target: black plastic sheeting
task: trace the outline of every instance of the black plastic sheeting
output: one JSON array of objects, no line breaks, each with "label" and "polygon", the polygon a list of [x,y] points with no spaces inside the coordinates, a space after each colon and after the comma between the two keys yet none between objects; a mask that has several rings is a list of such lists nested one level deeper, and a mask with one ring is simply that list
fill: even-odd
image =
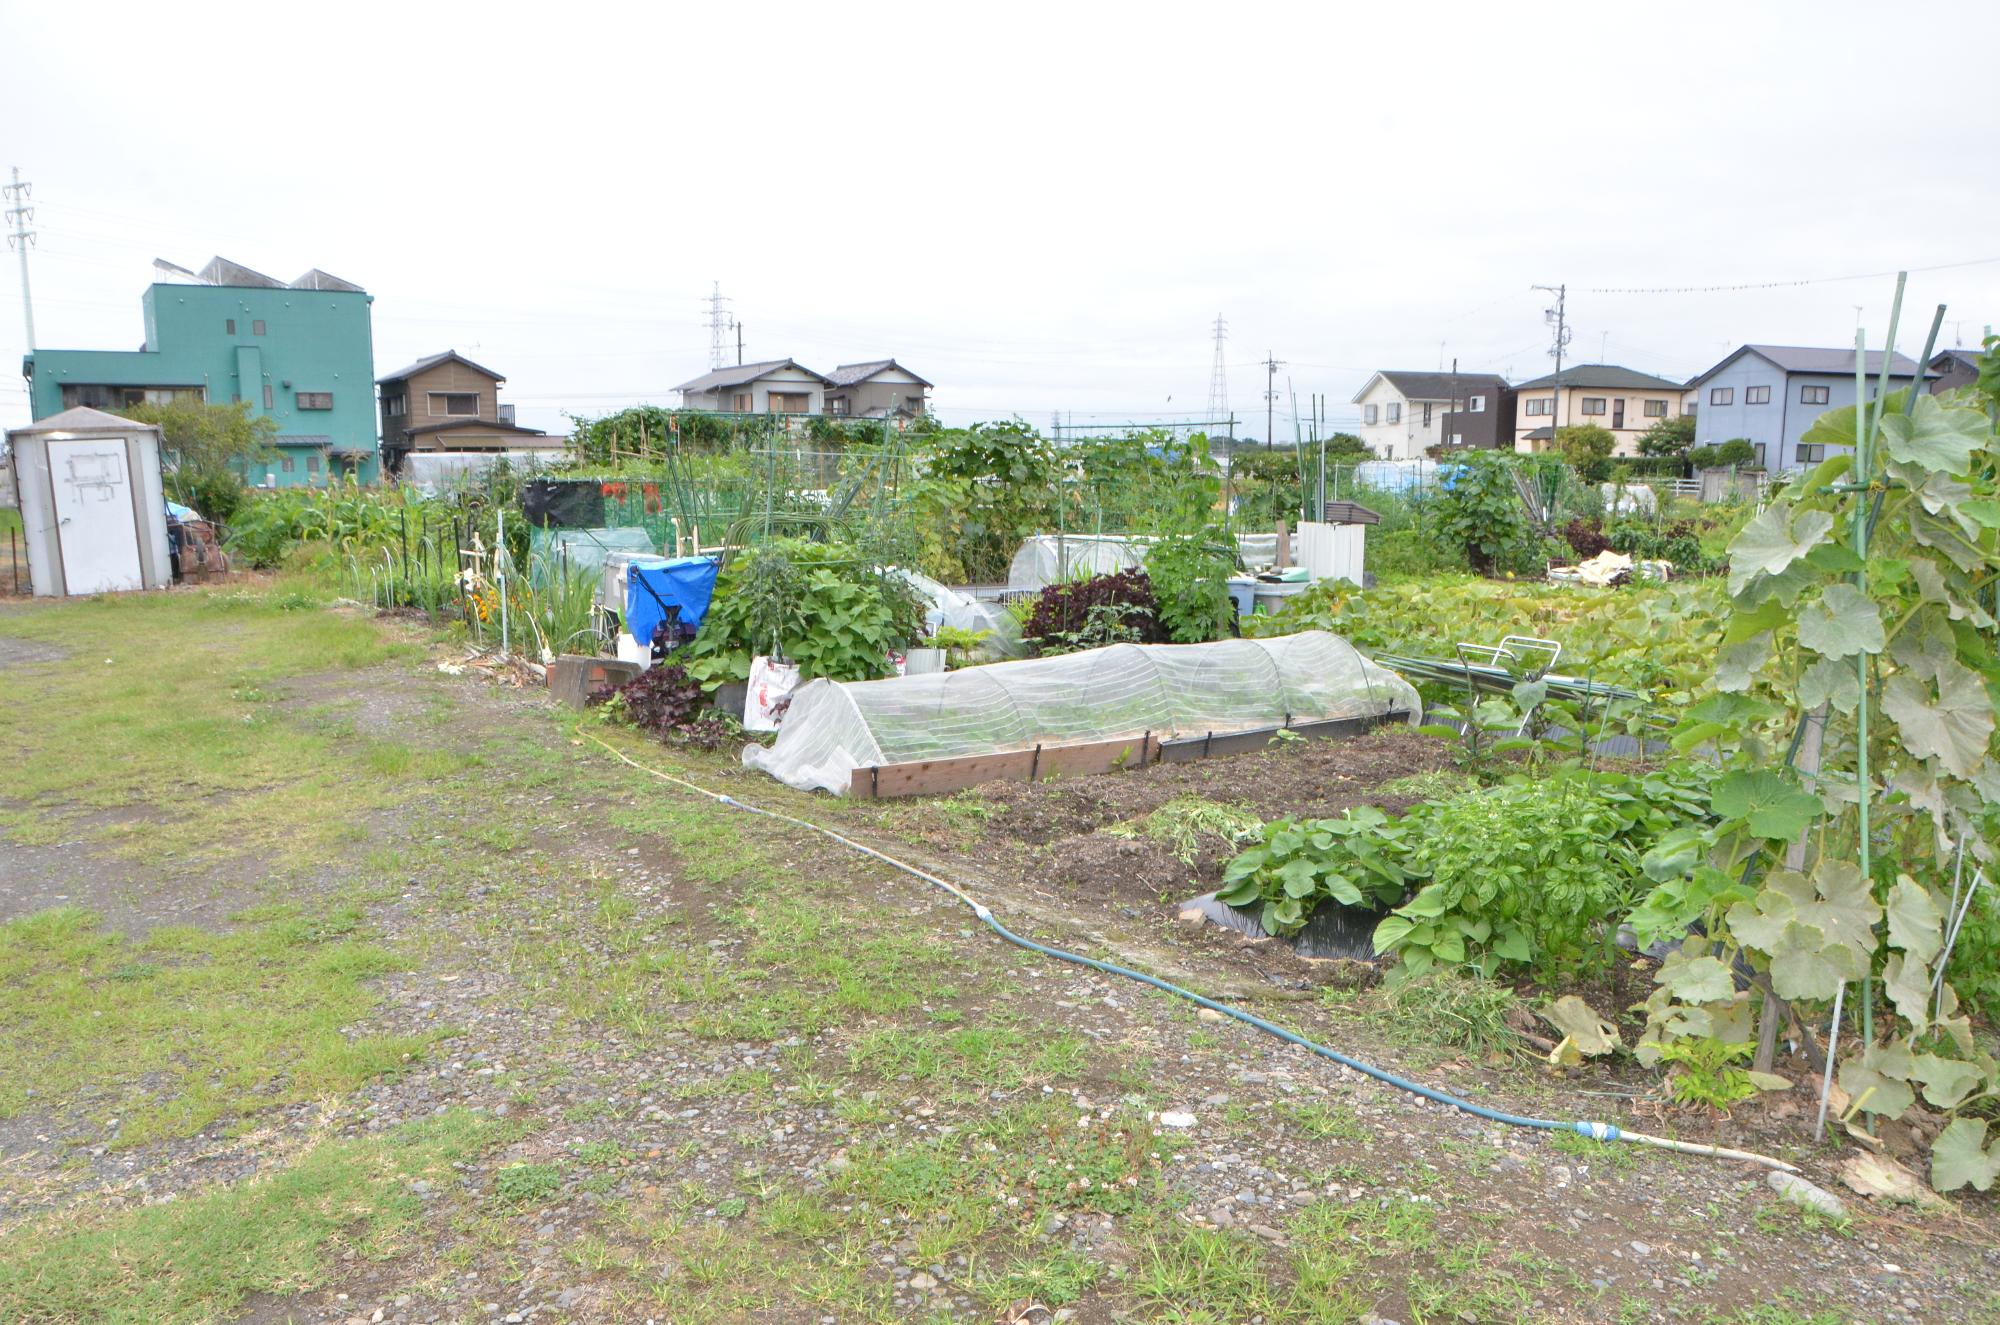
[{"label": "black plastic sheeting", "polygon": [[604,497],[601,483],[596,480],[562,480],[541,478],[531,480],[523,485],[522,504],[525,517],[530,526],[562,529],[597,528],[604,525]]},{"label": "black plastic sheeting", "polygon": [[[1376,960],[1372,939],[1375,930],[1388,911],[1326,901],[1318,905],[1299,932],[1288,938],[1280,936],[1279,941],[1289,943],[1301,957]],[[1179,912],[1199,911],[1205,920],[1254,938],[1268,937],[1256,913],[1219,902],[1213,892],[1182,902]]]}]

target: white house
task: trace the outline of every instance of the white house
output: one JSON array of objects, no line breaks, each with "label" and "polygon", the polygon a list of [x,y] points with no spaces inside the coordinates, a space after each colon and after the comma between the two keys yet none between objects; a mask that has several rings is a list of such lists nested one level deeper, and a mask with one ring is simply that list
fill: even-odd
[{"label": "white house", "polygon": [[683,383],[675,389],[681,394],[683,408],[740,413],[823,414],[824,394],[830,379],[789,359],[724,367]]},{"label": "white house", "polygon": [[[1490,429],[1472,429],[1482,436],[1471,436],[1466,425],[1474,413],[1497,412],[1507,397],[1508,387],[1505,379],[1493,374],[1384,370],[1376,371],[1352,399],[1359,408],[1360,420],[1357,435],[1383,460],[1421,459],[1431,447],[1447,443],[1491,447]],[[1457,414],[1453,437],[1445,433],[1445,415]]]}]

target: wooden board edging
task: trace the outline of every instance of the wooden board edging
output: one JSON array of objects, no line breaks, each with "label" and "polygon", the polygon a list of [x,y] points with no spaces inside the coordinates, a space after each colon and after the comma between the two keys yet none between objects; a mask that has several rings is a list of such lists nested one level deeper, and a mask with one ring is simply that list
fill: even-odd
[{"label": "wooden board edging", "polygon": [[1277,733],[1288,730],[1310,739],[1337,739],[1361,734],[1386,723],[1409,720],[1408,711],[1394,711],[1383,714],[1206,734],[1163,741],[1151,733],[1101,742],[1036,746],[1031,749],[859,767],[851,775],[848,795],[861,800],[951,793],[996,780],[1034,781],[1045,777],[1100,774],[1162,761],[1185,762],[1209,756],[1252,752],[1266,747]]},{"label": "wooden board edging", "polygon": [[1160,743],[1160,759],[1172,763],[1187,762],[1206,757],[1249,753],[1265,749],[1279,732],[1290,731],[1308,739],[1339,739],[1359,735],[1390,722],[1408,722],[1409,711],[1395,710],[1386,713],[1352,718],[1341,718],[1175,738]]},{"label": "wooden board edging", "polygon": [[1149,732],[1140,736],[1080,744],[1036,746],[1032,749],[860,767],[851,774],[849,796],[870,799],[948,793],[996,780],[1034,781],[1044,777],[1102,773],[1159,760],[1160,744]]}]

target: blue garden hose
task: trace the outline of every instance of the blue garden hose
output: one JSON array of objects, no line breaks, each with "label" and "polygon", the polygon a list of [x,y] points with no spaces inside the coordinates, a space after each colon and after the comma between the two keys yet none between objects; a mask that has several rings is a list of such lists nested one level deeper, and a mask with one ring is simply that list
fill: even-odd
[{"label": "blue garden hose", "polygon": [[1385,1084],[1494,1123],[1552,1133],[1571,1133],[1602,1142],[1626,1141],[1680,1152],[1756,1163],[1782,1172],[1795,1173],[1799,1170],[1784,1161],[1751,1152],[1687,1142],[1627,1130],[1609,1123],[1584,1120],[1562,1121],[1515,1114],[1482,1106],[1459,1096],[1407,1079],[1318,1043],[1263,1018],[1140,971],[1048,945],[1017,935],[1000,922],[988,907],[947,880],[822,825],[780,812],[757,806],[639,763],[594,734],[577,730],[629,766],[726,806],[813,831],[944,891],[963,903],[995,934],[1023,950],[1143,984],[1235,1020]]}]

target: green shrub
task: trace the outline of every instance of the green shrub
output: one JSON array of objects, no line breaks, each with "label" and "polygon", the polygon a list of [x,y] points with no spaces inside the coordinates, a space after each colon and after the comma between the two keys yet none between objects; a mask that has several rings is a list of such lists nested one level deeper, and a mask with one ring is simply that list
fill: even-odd
[{"label": "green shrub", "polygon": [[1367,568],[1380,581],[1408,578],[1427,578],[1441,574],[1469,572],[1471,567],[1462,545],[1445,543],[1432,531],[1412,526],[1385,533],[1369,532],[1366,545]]},{"label": "green shrub", "polygon": [[1406,862],[1411,875],[1429,881],[1377,927],[1376,950],[1399,955],[1405,968],[1418,974],[1437,964],[1466,965],[1489,977],[1507,965],[1524,969],[1538,979],[1574,973],[1601,974],[1616,963],[1616,926],[1650,889],[1641,858],[1664,834],[1705,814],[1707,767],[1691,763],[1634,777],[1575,769],[1420,805],[1404,818],[1420,822]]},{"label": "green shrub", "polygon": [[877,572],[851,545],[784,539],[739,553],[722,571],[700,631],[687,653],[687,673],[707,687],[747,679],[752,657],[765,653],[798,664],[802,679],[867,680],[893,675],[892,653],[911,647],[923,632],[923,606],[902,578]]},{"label": "green shrub", "polygon": [[1220,900],[1239,906],[1262,905],[1261,921],[1270,933],[1294,933],[1328,899],[1347,905],[1402,902],[1377,928],[1376,950],[1398,955],[1405,970],[1419,975],[1437,966],[1470,968],[1487,977],[1511,966],[1537,978],[1604,971],[1615,961],[1615,926],[1650,888],[1641,858],[1666,833],[1706,814],[1706,766],[1689,764],[1635,776],[1569,769],[1419,804],[1398,819],[1372,807],[1359,807],[1340,820],[1276,821],[1226,868]]},{"label": "green shrub", "polygon": [[1394,903],[1404,895],[1410,877],[1404,865],[1409,849],[1406,828],[1372,806],[1360,806],[1340,818],[1305,821],[1280,820],[1264,825],[1256,844],[1236,856],[1226,867],[1218,901],[1242,908],[1260,907],[1260,922],[1269,934],[1288,934],[1300,929],[1320,902],[1328,898],[1346,905]]},{"label": "green shrub", "polygon": [[1567,425],[1557,430],[1555,436],[1555,449],[1584,482],[1595,483],[1605,481],[1611,474],[1610,458],[1615,447],[1616,437],[1609,429],[1593,424]]},{"label": "green shrub", "polygon": [[1487,452],[1466,452],[1440,468],[1440,492],[1436,505],[1438,535],[1448,546],[1462,547],[1474,571],[1493,576],[1506,570],[1520,557],[1529,533],[1515,484],[1511,459]]},{"label": "green shrub", "polygon": [[1148,551],[1145,568],[1155,596],[1159,621],[1173,643],[1200,643],[1218,639],[1228,634],[1233,610],[1227,582],[1235,567],[1233,544],[1218,531],[1164,537]]}]

